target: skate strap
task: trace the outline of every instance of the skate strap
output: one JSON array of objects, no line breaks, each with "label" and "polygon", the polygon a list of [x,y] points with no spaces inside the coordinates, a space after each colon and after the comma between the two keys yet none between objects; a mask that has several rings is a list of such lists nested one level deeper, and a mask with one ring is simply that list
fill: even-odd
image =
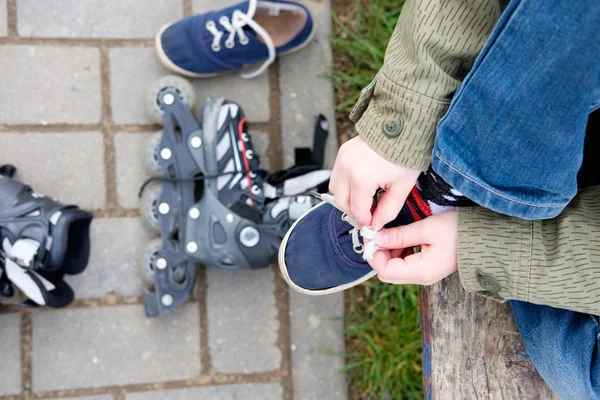
[{"label": "skate strap", "polygon": [[313,145],[312,149],[305,147],[301,147],[295,148],[295,164],[291,167],[272,174],[268,179],[269,184],[276,186],[284,182],[289,179],[303,175],[310,172],[322,169],[324,162],[326,142],[329,132],[329,126],[327,118],[323,115],[319,115],[316,120],[313,138]]},{"label": "skate strap", "polygon": [[8,257],[16,261],[20,265],[26,267],[30,267],[37,254],[40,247],[40,244],[36,241],[28,238],[24,238],[16,241],[8,251]]},{"label": "skate strap", "polygon": [[43,291],[48,292],[53,290],[56,288],[53,284],[33,270],[22,267],[12,260],[7,258],[5,261],[5,271],[8,279],[24,293],[30,300],[39,305],[45,305],[45,301]]}]

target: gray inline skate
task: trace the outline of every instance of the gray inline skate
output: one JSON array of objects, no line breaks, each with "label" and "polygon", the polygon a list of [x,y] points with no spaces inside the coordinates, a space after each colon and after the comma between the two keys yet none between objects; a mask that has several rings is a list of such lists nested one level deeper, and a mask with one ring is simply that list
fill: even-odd
[{"label": "gray inline skate", "polygon": [[13,179],[16,169],[10,165],[0,166],[0,299],[14,295],[14,286],[18,287],[28,298],[24,305],[35,306],[64,307],[74,300],[74,292],[63,280],[65,274],[79,274],[87,267],[90,251],[89,229],[92,218],[92,214],[73,205],[63,205],[32,190],[32,188]]},{"label": "gray inline skate", "polygon": [[160,176],[146,182],[141,190],[141,214],[149,229],[161,236],[149,243],[143,255],[140,266],[141,277],[145,287],[144,302],[147,316],[157,316],[170,312],[187,300],[194,288],[198,264],[227,269],[249,269],[266,267],[275,261],[281,240],[295,218],[311,207],[316,200],[306,193],[320,185],[325,190],[331,171],[320,169],[309,163],[277,174],[272,179],[267,172],[260,169],[259,159],[254,150],[243,110],[238,104],[221,98],[208,98],[202,107],[202,123],[198,122],[190,110],[194,105],[195,94],[190,84],[180,77],[166,76],[155,82],[150,88],[148,106],[156,120],[163,124],[163,130],[152,137],[145,153],[146,166],[152,174]]}]

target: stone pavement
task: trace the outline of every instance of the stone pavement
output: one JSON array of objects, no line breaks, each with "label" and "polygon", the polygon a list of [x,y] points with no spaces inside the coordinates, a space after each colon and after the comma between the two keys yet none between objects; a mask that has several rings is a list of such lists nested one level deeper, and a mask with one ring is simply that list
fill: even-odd
[{"label": "stone pavement", "polygon": [[[236,3],[231,0],[0,0],[0,163],[14,163],[19,169],[17,177],[44,193],[95,211],[92,229],[93,248],[90,265],[84,273],[69,280],[79,297],[70,308],[59,310],[22,310],[10,307],[0,308],[0,400],[59,399],[95,400],[232,399],[347,399],[344,377],[336,374],[343,367],[343,297],[309,298],[288,292],[275,267],[257,271],[229,272],[202,268],[192,301],[171,315],[158,319],[146,319],[141,298],[142,288],[136,273],[139,251],[148,238],[138,215],[136,193],[144,177],[141,157],[146,137],[158,129],[144,112],[145,91],[150,82],[166,72],[158,63],[153,52],[153,35],[163,23],[217,6]],[[250,129],[265,162],[274,170],[292,163],[293,147],[311,144],[313,119],[320,112],[328,116],[333,129],[327,153],[330,166],[337,147],[332,85],[321,76],[331,62],[331,50],[327,39],[331,31],[329,0],[304,0],[317,18],[318,34],[315,41],[301,52],[283,58],[259,79],[244,81],[234,75],[194,82],[200,100],[210,95],[221,95],[241,103],[250,119]]]}]

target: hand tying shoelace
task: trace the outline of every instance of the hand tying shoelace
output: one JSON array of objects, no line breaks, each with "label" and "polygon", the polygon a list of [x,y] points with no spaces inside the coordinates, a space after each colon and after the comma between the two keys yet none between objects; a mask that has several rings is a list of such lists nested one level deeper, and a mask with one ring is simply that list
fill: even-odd
[{"label": "hand tying shoelace", "polygon": [[[253,18],[255,14],[257,5],[257,0],[249,0],[249,5],[247,13],[237,10],[234,11],[230,20],[225,16],[221,16],[218,21],[223,28],[229,35],[225,41],[225,46],[230,49],[235,46],[236,33],[241,45],[246,45],[249,40],[243,29],[246,25],[253,29],[256,33],[264,42],[268,50],[268,57],[258,69],[253,72],[239,75],[246,80],[257,76],[264,72],[274,61],[276,57],[276,51],[272,39],[265,29],[260,26]],[[219,29],[214,21],[208,21],[205,28],[214,36],[211,49],[217,53],[221,48],[220,43],[221,39],[225,32],[219,30]]]},{"label": "hand tying shoelace", "polygon": [[[353,218],[345,213],[342,214],[342,219],[354,227],[350,231],[354,251],[358,254],[362,254],[362,258],[367,262],[371,260],[377,251],[381,250],[376,244],[377,232],[369,226],[365,226],[361,229]],[[333,196],[328,194],[321,194],[320,196],[321,200],[329,204],[338,209],[340,208],[335,203]],[[366,244],[361,244],[359,235],[360,237],[361,235]]]}]

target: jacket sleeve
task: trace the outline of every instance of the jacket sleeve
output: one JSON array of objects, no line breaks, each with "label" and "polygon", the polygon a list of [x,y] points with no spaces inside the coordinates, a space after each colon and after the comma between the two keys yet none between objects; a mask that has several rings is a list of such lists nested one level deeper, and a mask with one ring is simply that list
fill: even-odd
[{"label": "jacket sleeve", "polygon": [[501,301],[512,299],[592,314],[600,316],[600,186],[594,186],[580,192],[564,211],[556,219],[529,221],[503,215],[482,207],[470,207],[459,210],[459,229],[458,260],[459,272],[463,287],[467,290]]},{"label": "jacket sleeve", "polygon": [[[407,0],[389,43],[383,65],[373,81],[363,91],[350,116],[355,123],[359,135],[375,150],[386,159],[409,168],[424,170],[430,165],[436,126],[448,108],[452,96],[473,64],[477,55],[485,43],[502,12],[505,0]],[[385,129],[385,123],[395,129]]]}]

